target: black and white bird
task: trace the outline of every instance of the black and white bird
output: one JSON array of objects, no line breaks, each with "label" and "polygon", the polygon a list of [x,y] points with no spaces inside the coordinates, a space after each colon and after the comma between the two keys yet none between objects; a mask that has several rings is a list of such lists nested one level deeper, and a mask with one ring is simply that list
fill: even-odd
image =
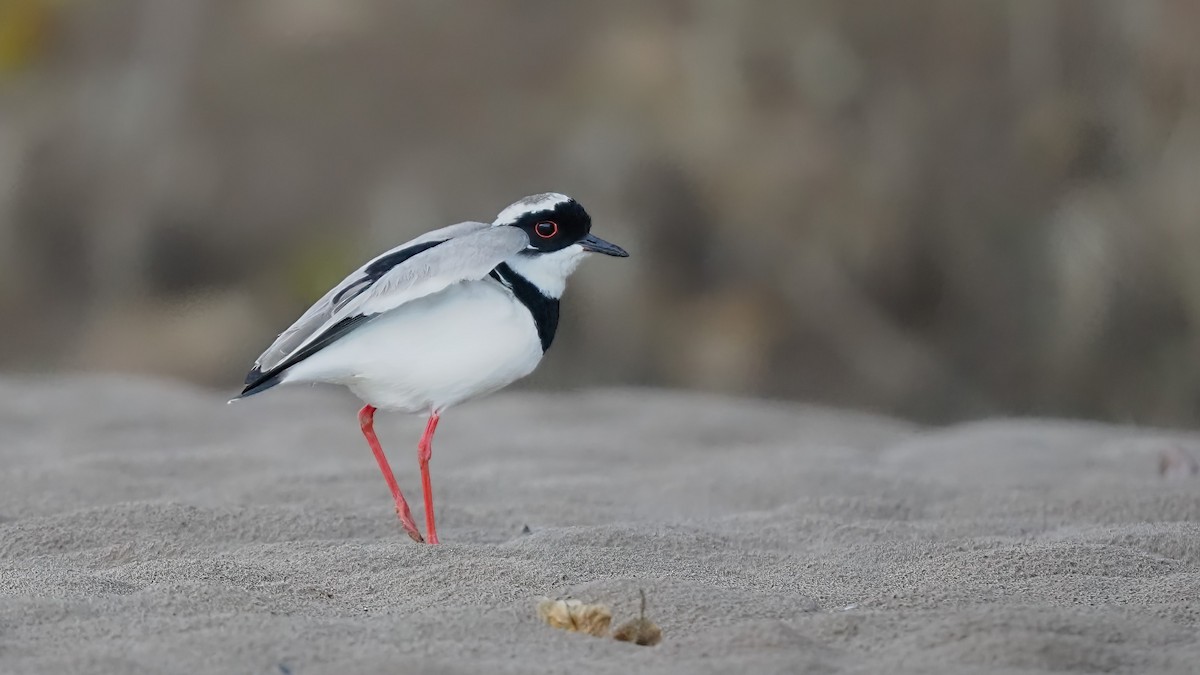
[{"label": "black and white bird", "polygon": [[345,386],[365,403],[358,420],[393,496],[398,516],[411,539],[423,541],[372,426],[376,409],[430,415],[417,449],[422,479],[428,542],[437,543],[429,466],[432,439],[441,414],[454,405],[496,391],[533,372],[554,339],[559,316],[559,303],[568,277],[590,252],[626,258],[626,251],[591,234],[591,217],[577,201],[563,194],[547,193],[526,197],[505,208],[492,223],[463,222],[426,233],[371,260],[334,287],[276,339],[255,362],[238,400],[283,384],[326,383]]}]

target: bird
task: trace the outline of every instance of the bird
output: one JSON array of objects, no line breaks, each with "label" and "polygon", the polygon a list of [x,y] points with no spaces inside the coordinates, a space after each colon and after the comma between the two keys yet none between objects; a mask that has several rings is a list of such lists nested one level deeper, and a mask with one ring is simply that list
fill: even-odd
[{"label": "bird", "polygon": [[[594,253],[627,258],[626,250],[591,234],[591,217],[579,202],[565,194],[550,192],[524,197],[504,208],[491,223],[468,221],[433,230],[376,256],[338,283],[289,326],[255,361],[233,403],[286,384],[332,384],[346,387],[364,403],[358,414],[360,428],[389,488],[402,527],[414,541],[438,544],[429,467],[433,438],[443,413],[457,405],[495,392],[532,373],[554,341],[566,281],[583,259]],[[417,447],[424,499],[427,539],[419,531],[374,430],[375,414],[378,410],[427,415],[426,427]]]}]

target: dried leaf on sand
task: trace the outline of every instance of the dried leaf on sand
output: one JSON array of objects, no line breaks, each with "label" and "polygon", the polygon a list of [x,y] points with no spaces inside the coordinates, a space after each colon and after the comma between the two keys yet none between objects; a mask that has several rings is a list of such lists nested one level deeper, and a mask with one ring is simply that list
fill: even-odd
[{"label": "dried leaf on sand", "polygon": [[576,599],[563,599],[555,600],[544,597],[537,606],[538,615],[543,621],[552,627],[575,632],[580,632],[601,638],[608,634],[612,618],[611,610],[603,604],[586,604]]}]

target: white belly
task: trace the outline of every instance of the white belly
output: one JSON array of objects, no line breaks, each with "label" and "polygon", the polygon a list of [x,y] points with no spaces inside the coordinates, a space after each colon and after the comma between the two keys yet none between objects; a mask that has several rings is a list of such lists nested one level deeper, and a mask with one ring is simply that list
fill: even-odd
[{"label": "white belly", "polygon": [[345,385],[362,400],[380,409],[413,412],[441,410],[473,397],[491,393],[531,373],[544,355],[533,319],[526,308],[500,285],[486,281],[460,283],[442,292],[405,305],[375,318],[291,369],[283,382],[324,382]]}]

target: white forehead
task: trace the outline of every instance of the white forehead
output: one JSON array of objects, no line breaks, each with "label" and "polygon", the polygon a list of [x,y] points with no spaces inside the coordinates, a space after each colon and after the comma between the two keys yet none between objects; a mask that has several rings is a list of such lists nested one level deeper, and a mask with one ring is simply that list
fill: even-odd
[{"label": "white forehead", "polygon": [[523,214],[554,209],[557,205],[569,202],[571,198],[564,194],[551,192],[528,196],[518,200],[501,211],[496,218],[492,225],[503,225],[516,222]]}]

